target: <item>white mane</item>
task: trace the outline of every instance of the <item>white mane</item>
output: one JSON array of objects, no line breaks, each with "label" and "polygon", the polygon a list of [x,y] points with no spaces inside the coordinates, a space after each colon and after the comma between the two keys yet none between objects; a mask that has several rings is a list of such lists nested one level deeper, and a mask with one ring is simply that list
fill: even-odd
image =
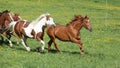
[{"label": "white mane", "polygon": [[48,13],[40,15],[37,19],[31,22],[31,26],[32,24],[33,26],[37,24],[41,19],[48,15],[49,15],[51,14]]}]

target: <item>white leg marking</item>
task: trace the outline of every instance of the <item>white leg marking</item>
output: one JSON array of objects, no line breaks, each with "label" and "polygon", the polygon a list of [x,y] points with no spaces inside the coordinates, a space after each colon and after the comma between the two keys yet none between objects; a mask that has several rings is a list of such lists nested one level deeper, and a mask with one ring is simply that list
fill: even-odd
[{"label": "white leg marking", "polygon": [[42,47],[42,51],[43,51],[45,46],[45,42],[42,40],[40,41],[42,45],[41,49]]},{"label": "white leg marking", "polygon": [[8,40],[11,48],[12,46],[13,48],[13,45],[11,41],[9,40]]},{"label": "white leg marking", "polygon": [[17,41],[17,44],[19,44],[19,41]]},{"label": "white leg marking", "polygon": [[23,45],[29,53],[30,50],[30,47],[26,46],[26,45],[23,39],[21,39]]}]

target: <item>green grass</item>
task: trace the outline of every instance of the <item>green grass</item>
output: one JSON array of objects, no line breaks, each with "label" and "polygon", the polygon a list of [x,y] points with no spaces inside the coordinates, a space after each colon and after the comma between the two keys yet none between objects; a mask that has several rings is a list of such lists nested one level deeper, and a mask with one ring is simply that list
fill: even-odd
[{"label": "green grass", "polygon": [[[80,55],[80,51],[77,45],[73,43],[69,42],[64,42],[57,40],[57,42],[62,52],[63,53],[58,53],[54,52],[50,53],[47,52],[47,49],[45,49],[45,53],[39,53],[34,51],[28,52],[27,53],[21,43],[18,47],[15,43],[13,48],[11,48],[6,44],[1,44],[0,49],[0,68],[120,68],[120,22],[120,5],[120,1],[118,0],[107,0],[108,2],[106,7],[106,1],[104,0],[56,0],[4,0],[0,0],[0,11],[2,11],[6,9],[11,10],[11,13],[19,13],[23,19],[25,19],[29,21],[31,21],[37,18],[40,14],[48,12],[51,14],[54,19],[54,21],[61,24],[65,24],[69,22],[73,17],[74,14],[80,14],[84,16],[86,15],[90,16],[90,20],[92,24],[93,30],[93,32],[89,32],[89,31],[83,28],[81,31],[81,36],[86,55],[84,57]],[[40,43],[33,39],[28,39],[27,43],[28,43],[32,50],[40,46]],[[49,39],[49,38],[45,32],[44,40],[46,43],[46,47],[44,48],[47,48],[47,43]],[[15,42],[14,38],[12,38],[12,41]],[[55,49],[53,45],[51,49]]]}]

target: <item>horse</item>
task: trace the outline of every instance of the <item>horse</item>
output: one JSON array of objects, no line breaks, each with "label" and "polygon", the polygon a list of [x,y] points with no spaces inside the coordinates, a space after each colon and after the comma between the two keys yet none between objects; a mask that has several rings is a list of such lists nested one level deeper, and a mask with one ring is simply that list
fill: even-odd
[{"label": "horse", "polygon": [[9,15],[10,11],[6,10],[2,12],[0,12],[0,29],[1,29],[5,28],[5,24],[4,26],[5,21],[9,21],[10,23],[11,19]]},{"label": "horse", "polygon": [[[15,33],[13,32],[15,31],[9,30],[5,31],[7,30],[4,31],[4,29],[2,34],[0,35],[5,36],[7,37],[5,37],[9,43],[10,47],[13,47],[12,41],[10,40],[12,35],[13,36],[14,36],[16,40],[17,44],[19,44],[18,38],[17,37]],[[17,21],[22,20],[22,19],[18,13],[15,13],[14,15],[13,13],[11,19],[14,19],[11,21]],[[10,23],[12,22],[10,22],[6,20],[4,24],[6,28]]]},{"label": "horse", "polygon": [[[2,12],[0,12],[0,34],[3,33],[1,31],[5,28],[5,24],[4,26],[5,21],[6,21],[10,22],[11,20],[10,16],[9,15],[10,11],[6,10]],[[0,35],[0,36],[2,40],[3,43],[3,37]]]},{"label": "horse", "polygon": [[29,22],[25,20],[23,20],[15,22],[15,21],[10,23],[10,24],[7,29],[12,29],[10,28],[14,29],[15,32],[20,39],[21,39],[22,43],[22,44],[28,52],[30,51],[30,47],[28,46],[26,42],[27,40],[27,38],[31,38],[35,39],[42,44],[42,48],[41,46],[40,49],[41,53],[43,51],[45,46],[45,42],[43,41],[44,31],[45,26],[49,25],[51,27],[55,27],[55,23],[54,23],[53,19],[49,13],[44,14],[40,15],[37,19],[31,22]]},{"label": "horse", "polygon": [[80,15],[74,15],[74,19],[69,23],[65,25],[56,24],[56,27],[54,29],[48,26],[46,30],[47,33],[50,39],[48,43],[48,53],[51,49],[51,44],[54,43],[54,45],[58,52],[60,52],[60,49],[59,49],[55,39],[57,38],[58,39],[62,41],[67,41],[75,43],[77,43],[81,51],[81,54],[84,55],[84,48],[83,48],[80,36],[80,31],[82,27],[83,27],[91,31],[92,31],[91,22],[90,24],[89,17],[87,16],[84,17]]},{"label": "horse", "polygon": [[[2,28],[1,27],[2,32],[0,32],[0,35],[2,40],[1,40],[3,44],[3,39],[4,41],[3,36],[5,36],[5,37],[9,43],[11,48],[13,45],[10,39],[12,34],[16,39],[17,41],[17,44],[19,44],[18,39],[17,39],[15,33],[14,35],[13,31],[7,30],[9,31],[4,31],[5,28],[9,25],[11,21],[17,21],[22,19],[18,13],[14,13],[16,14],[11,14],[13,15],[9,18],[12,20],[5,20],[5,22],[1,22],[0,23],[3,25],[0,25]],[[6,10],[3,12],[7,11],[9,10]],[[10,12],[9,15],[10,17]],[[2,21],[2,19],[0,20]],[[11,17],[12,17],[12,18],[11,19]]]}]

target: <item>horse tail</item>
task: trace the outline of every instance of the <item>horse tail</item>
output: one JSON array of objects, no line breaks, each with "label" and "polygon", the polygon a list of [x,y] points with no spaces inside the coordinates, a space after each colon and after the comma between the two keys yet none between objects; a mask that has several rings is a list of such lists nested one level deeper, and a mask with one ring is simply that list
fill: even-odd
[{"label": "horse tail", "polygon": [[4,31],[13,30],[15,25],[17,22],[16,21],[12,21],[4,30]]}]

